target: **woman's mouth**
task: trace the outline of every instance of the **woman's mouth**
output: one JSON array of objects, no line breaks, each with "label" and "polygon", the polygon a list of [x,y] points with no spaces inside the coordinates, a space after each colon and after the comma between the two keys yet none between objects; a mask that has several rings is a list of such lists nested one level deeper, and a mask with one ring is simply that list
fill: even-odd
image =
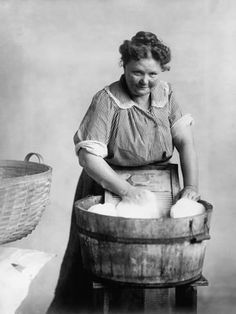
[{"label": "woman's mouth", "polygon": [[147,89],[149,87],[145,85],[139,85],[138,88],[141,89]]}]

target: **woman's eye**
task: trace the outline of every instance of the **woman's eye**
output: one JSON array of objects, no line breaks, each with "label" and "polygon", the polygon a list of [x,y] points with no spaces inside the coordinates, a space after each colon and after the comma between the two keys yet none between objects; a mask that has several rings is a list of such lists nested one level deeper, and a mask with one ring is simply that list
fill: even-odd
[{"label": "woman's eye", "polygon": [[142,75],[142,73],[138,71],[134,71],[133,74],[138,76],[141,75]]},{"label": "woman's eye", "polygon": [[157,73],[153,72],[154,73],[150,73],[151,78],[152,77],[156,77],[157,75]]}]

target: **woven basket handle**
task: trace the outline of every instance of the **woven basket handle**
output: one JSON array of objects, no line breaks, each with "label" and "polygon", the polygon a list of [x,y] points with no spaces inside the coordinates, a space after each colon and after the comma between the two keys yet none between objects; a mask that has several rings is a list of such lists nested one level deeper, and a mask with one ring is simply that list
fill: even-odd
[{"label": "woven basket handle", "polygon": [[25,158],[25,159],[23,160],[28,162],[29,161],[31,157],[35,155],[38,159],[39,164],[40,163],[43,163],[44,162],[43,158],[40,154],[31,152],[32,153],[28,153]]}]

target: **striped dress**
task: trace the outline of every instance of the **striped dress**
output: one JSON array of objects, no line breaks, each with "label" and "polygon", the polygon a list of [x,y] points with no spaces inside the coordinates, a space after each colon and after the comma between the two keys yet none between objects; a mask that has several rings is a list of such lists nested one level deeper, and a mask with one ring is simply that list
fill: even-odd
[{"label": "striped dress", "polygon": [[156,162],[162,162],[170,159],[173,153],[173,138],[176,134],[180,125],[190,124],[192,120],[190,115],[183,116],[180,108],[175,99],[174,94],[169,84],[160,80],[151,93],[151,104],[148,110],[143,109],[131,99],[123,75],[120,80],[104,88],[95,95],[89,108],[79,128],[74,137],[75,147],[77,154],[82,147],[93,154],[103,157],[110,165],[127,166],[140,166]]},{"label": "striped dress", "polygon": [[[111,167],[120,166],[141,166],[153,163],[164,162],[168,161],[171,157],[173,153],[173,138],[178,137],[183,132],[184,128],[192,123],[192,119],[190,115],[183,115],[179,106],[175,99],[174,94],[169,84],[160,80],[151,93],[151,104],[148,110],[141,109],[131,98],[123,75],[120,80],[106,87],[100,91],[94,96],[86,114],[74,136],[75,149],[77,154],[81,148],[86,149],[90,153],[104,158]],[[80,245],[76,226],[75,213],[73,209],[72,215],[70,235],[68,244],[63,261],[57,286],[55,293],[55,297],[47,313],[75,313],[70,311],[73,309],[76,311],[82,308],[88,309],[91,304],[92,292],[92,281],[89,276],[84,270],[82,266]],[[74,201],[85,197],[89,195],[101,195],[103,191],[100,185],[90,178],[85,171],[82,171],[77,188]]]}]

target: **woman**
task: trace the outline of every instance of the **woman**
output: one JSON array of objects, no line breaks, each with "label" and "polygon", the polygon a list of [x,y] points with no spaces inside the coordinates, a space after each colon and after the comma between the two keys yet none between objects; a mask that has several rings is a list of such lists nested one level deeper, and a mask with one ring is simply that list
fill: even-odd
[{"label": "woman", "polygon": [[[125,40],[120,47],[121,58],[124,73],[118,81],[104,88],[95,95],[89,108],[79,128],[74,137],[75,148],[81,165],[84,169],[80,178],[75,197],[75,201],[88,195],[100,195],[105,188],[118,195],[127,202],[133,202],[148,201],[146,191],[132,186],[112,169],[116,166],[141,166],[153,163],[163,163],[168,161],[172,155],[175,146],[179,153],[184,182],[184,187],[178,196],[198,200],[198,179],[197,160],[191,128],[192,120],[190,115],[183,115],[174,97],[173,90],[169,84],[160,80],[159,75],[164,71],[170,69],[167,65],[171,60],[170,49],[159,40],[154,34],[147,32],[139,32],[130,40]],[[75,215],[73,210],[72,217],[70,237],[66,253],[63,262],[54,301],[51,307],[56,313],[60,313],[60,308],[64,308],[68,312],[77,303],[87,306],[87,300],[91,300],[91,282],[82,265],[78,237],[76,232]]]}]

